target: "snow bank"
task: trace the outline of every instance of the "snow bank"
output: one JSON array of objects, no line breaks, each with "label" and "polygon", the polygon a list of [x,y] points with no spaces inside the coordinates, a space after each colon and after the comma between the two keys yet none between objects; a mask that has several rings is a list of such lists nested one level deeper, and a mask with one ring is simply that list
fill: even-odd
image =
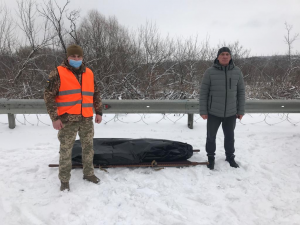
[{"label": "snow bank", "polygon": [[[220,128],[217,139],[217,152],[215,170],[211,171],[204,166],[184,168],[168,168],[157,171],[150,168],[127,169],[129,168],[108,169],[108,173],[96,169],[95,173],[101,180],[100,186],[82,180],[82,169],[73,169],[70,184],[71,192],[59,192],[58,168],[48,168],[49,163],[58,163],[59,147],[57,132],[52,127],[47,115],[32,115],[18,115],[17,127],[12,130],[8,128],[7,115],[0,115],[0,173],[0,216],[1,224],[9,225],[20,224],[28,225],[47,224],[54,225],[111,224],[126,225],[124,224],[150,225],[164,224],[168,225],[191,224],[229,224],[233,225],[248,224],[278,224],[295,225],[300,223],[300,114],[281,115],[273,114],[266,115],[251,114],[244,117],[241,123],[237,123],[236,132],[236,160],[240,165],[239,169],[231,168],[225,160],[223,145],[223,134]],[[187,116],[171,115],[164,116],[156,114],[154,115],[119,115],[117,119],[112,115],[106,115],[102,124],[95,126],[95,137],[140,138],[159,138],[186,142],[201,150],[192,157],[191,161],[206,161],[205,148],[206,122],[197,116],[193,131],[187,128]]]}]

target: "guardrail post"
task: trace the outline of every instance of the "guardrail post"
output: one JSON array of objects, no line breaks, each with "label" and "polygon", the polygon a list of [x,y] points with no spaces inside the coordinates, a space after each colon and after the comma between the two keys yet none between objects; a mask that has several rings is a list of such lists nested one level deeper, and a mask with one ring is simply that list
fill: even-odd
[{"label": "guardrail post", "polygon": [[15,127],[15,119],[14,114],[9,113],[8,116],[9,127],[10,129],[14,129]]},{"label": "guardrail post", "polygon": [[190,129],[194,129],[193,128],[194,114],[188,114],[188,126]]}]

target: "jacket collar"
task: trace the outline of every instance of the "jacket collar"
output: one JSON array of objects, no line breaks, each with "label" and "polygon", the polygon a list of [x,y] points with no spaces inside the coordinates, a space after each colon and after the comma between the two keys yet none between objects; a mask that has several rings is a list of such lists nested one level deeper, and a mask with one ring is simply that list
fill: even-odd
[{"label": "jacket collar", "polygon": [[231,70],[235,67],[234,63],[232,59],[230,60],[228,66],[222,66],[219,62],[220,61],[216,58],[214,61],[213,67],[214,67],[219,70],[225,70],[226,68],[227,67],[227,70]]}]

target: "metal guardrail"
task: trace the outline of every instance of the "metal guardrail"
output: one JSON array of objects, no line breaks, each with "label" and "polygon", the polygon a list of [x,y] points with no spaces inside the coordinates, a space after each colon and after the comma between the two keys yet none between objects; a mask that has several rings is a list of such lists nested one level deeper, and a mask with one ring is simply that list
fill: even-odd
[{"label": "metal guardrail", "polygon": [[[119,113],[199,113],[199,102],[195,100],[102,100],[104,113],[112,114]],[[5,114],[9,113],[14,114],[47,114],[46,106],[43,99],[9,99],[11,100],[0,99],[0,114]]]},{"label": "metal guardrail", "polygon": [[[193,114],[199,114],[199,100],[102,100],[103,104],[103,114],[134,113],[177,113],[188,114],[188,127],[192,129],[193,127]],[[10,129],[15,127],[14,114],[47,114],[46,106],[43,99],[0,99],[0,114],[8,114],[9,125]],[[246,113],[300,113],[300,100],[247,100],[245,108]]]}]

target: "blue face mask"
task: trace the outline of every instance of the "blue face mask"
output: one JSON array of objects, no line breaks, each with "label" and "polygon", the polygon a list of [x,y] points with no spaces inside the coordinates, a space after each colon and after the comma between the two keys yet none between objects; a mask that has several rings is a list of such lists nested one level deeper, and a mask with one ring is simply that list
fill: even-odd
[{"label": "blue face mask", "polygon": [[75,68],[79,68],[81,66],[82,62],[82,60],[78,61],[70,59],[69,62],[70,65]]}]

